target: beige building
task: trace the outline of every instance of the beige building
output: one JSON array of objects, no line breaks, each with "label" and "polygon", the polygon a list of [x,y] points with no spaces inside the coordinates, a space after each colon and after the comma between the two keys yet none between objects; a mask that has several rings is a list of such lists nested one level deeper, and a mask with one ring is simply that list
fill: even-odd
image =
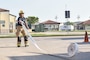
[{"label": "beige building", "polygon": [[0,34],[3,34],[14,33],[15,29],[15,24],[16,16],[11,14],[10,15],[10,11],[5,9],[0,8]]}]

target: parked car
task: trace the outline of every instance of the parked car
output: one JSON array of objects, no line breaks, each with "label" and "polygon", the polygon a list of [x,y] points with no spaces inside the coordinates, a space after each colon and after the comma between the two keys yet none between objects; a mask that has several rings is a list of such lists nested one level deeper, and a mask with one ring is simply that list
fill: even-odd
[{"label": "parked car", "polygon": [[74,26],[72,25],[62,25],[64,26],[60,26],[60,30],[63,31],[73,31],[74,30]]}]

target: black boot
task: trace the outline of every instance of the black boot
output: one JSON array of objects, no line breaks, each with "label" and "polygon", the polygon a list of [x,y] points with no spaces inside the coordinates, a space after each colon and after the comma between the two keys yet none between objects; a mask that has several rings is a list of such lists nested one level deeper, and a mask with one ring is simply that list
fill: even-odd
[{"label": "black boot", "polygon": [[21,45],[21,37],[18,37],[17,43],[17,47],[20,47]]},{"label": "black boot", "polygon": [[24,41],[25,47],[26,47],[30,46],[28,45],[28,41],[27,36],[24,36]]}]

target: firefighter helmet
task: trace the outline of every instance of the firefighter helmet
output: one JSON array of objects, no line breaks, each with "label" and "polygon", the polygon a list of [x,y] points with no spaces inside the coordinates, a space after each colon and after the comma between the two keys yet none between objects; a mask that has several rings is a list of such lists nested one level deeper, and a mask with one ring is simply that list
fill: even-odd
[{"label": "firefighter helmet", "polygon": [[23,10],[20,10],[19,14],[24,14]]}]

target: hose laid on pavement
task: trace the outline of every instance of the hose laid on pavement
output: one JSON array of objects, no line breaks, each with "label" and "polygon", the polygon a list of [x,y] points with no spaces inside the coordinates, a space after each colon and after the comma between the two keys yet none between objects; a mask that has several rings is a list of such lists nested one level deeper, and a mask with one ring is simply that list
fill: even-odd
[{"label": "hose laid on pavement", "polygon": [[33,43],[36,48],[43,52],[46,52],[38,46],[36,42],[31,35],[24,24],[24,23],[25,22],[21,21],[22,26],[26,34],[29,36],[28,39],[29,40]]},{"label": "hose laid on pavement", "polygon": [[[68,48],[68,55],[59,55],[62,57],[71,57],[75,56],[78,52],[78,44],[76,43],[71,43]],[[26,34],[28,34],[29,37],[28,38],[33,44],[35,47],[44,53],[52,56],[56,56],[55,55],[49,54],[44,50],[39,47],[36,42],[31,35],[25,26],[22,20],[21,22],[22,26]],[[59,57],[59,56],[58,55],[58,57]]]}]

